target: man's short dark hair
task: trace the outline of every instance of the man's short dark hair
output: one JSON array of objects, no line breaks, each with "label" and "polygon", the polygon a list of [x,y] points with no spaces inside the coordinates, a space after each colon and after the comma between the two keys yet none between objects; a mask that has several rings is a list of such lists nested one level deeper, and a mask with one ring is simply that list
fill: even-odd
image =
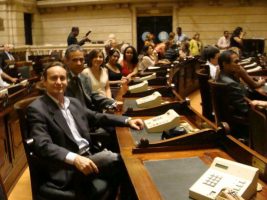
[{"label": "man's short dark hair", "polygon": [[65,58],[68,58],[70,54],[71,53],[77,51],[83,52],[83,49],[80,45],[76,44],[72,44],[71,46],[70,44],[66,50],[65,54]]},{"label": "man's short dark hair", "polygon": [[230,64],[231,62],[231,56],[234,54],[238,55],[237,54],[237,53],[232,50],[225,50],[227,51],[223,51],[220,55],[218,59],[218,62],[221,70],[223,70],[224,66],[223,67],[223,63]]},{"label": "man's short dark hair", "polygon": [[72,27],[71,31],[74,32],[75,31],[79,31],[79,27]]},{"label": "man's short dark hair", "polygon": [[52,67],[57,66],[61,67],[65,69],[65,68],[62,62],[56,61],[54,62],[52,62],[48,63],[44,69],[43,74],[43,79],[46,80],[47,80],[47,73],[48,69],[50,69]]},{"label": "man's short dark hair", "polygon": [[210,61],[210,59],[215,58],[216,54],[220,52],[220,51],[217,47],[210,45],[206,45],[208,46],[205,46],[202,52],[202,58],[207,61]]}]

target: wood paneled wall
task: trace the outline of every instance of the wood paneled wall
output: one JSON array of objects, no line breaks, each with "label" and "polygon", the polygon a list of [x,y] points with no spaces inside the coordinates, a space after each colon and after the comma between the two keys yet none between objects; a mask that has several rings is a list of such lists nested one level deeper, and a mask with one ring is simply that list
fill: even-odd
[{"label": "wood paneled wall", "polygon": [[191,37],[195,34],[193,33],[200,32],[201,38],[205,44],[212,44],[216,43],[219,37],[222,36],[224,30],[231,32],[238,26],[242,26],[246,34],[245,38],[267,38],[267,4],[264,6],[236,6],[232,7],[224,6],[206,6],[188,7],[180,9],[177,9],[177,25],[181,26],[186,34]]},{"label": "wood paneled wall", "polygon": [[[246,0],[240,0],[236,1],[226,0],[190,0],[186,1],[182,0],[162,0],[152,1],[148,0],[138,1],[128,1],[112,0],[99,3],[96,1],[81,1],[77,0],[70,1],[73,5],[62,5],[58,7],[53,6],[53,0],[44,1],[46,5],[40,5],[42,1],[30,0],[14,0],[13,3],[0,4],[0,16],[4,21],[4,30],[0,30],[1,37],[0,43],[11,42],[17,45],[23,45],[25,41],[24,36],[24,32],[23,13],[33,13],[33,41],[34,45],[41,45],[52,44],[57,45],[66,44],[66,39],[72,26],[80,26],[80,38],[89,30],[92,30],[91,37],[92,40],[106,40],[110,32],[114,33],[120,41],[124,41],[136,45],[137,36],[136,33],[136,17],[140,15],[144,16],[163,15],[168,15],[173,16],[173,32],[177,26],[181,26],[184,32],[191,38],[195,32],[199,32],[204,44],[214,44],[222,34],[224,30],[229,30],[231,33],[235,27],[239,26],[243,27],[246,32],[246,38],[267,38],[267,0],[261,0],[256,1]],[[168,14],[164,10],[174,11]],[[267,50],[267,41],[265,47]],[[142,13],[138,12],[143,9]]]},{"label": "wood paneled wall", "polygon": [[44,43],[53,44],[66,44],[67,37],[70,32],[72,26],[78,26],[80,29],[80,35],[77,37],[80,38],[89,30],[91,30],[90,39],[98,41],[99,40],[106,40],[109,34],[113,33],[117,36],[119,40],[132,43],[132,34],[131,13],[129,9],[117,9],[110,7],[101,8],[97,9],[93,9],[87,7],[83,8],[80,8],[74,11],[67,10],[63,12],[46,13],[41,15],[41,21],[43,29],[43,39]]}]

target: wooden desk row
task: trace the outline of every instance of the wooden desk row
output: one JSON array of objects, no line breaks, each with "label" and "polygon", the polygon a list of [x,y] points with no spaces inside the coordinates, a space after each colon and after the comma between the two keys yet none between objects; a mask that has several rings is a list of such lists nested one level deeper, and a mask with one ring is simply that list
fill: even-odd
[{"label": "wooden desk row", "polygon": [[24,86],[19,85],[15,88],[9,89],[9,95],[1,99],[0,100],[0,174],[2,178],[6,192],[9,193],[14,186],[27,165],[27,162],[24,150],[21,136],[20,132],[19,121],[16,113],[13,107],[14,103],[24,98],[37,94],[34,90],[34,82],[39,79],[33,78],[29,80],[29,84]]},{"label": "wooden desk row", "polygon": [[[267,159],[243,144],[230,135],[226,126],[217,127],[211,122],[199,114],[190,106],[190,102],[186,101],[174,89],[178,87],[162,86],[150,87],[147,91],[137,94],[130,94],[127,90],[128,86],[122,86],[117,95],[117,99],[126,103],[140,97],[153,93],[153,91],[165,91],[162,95],[164,100],[171,102],[168,105],[158,106],[154,108],[144,109],[124,108],[117,114],[124,114],[145,119],[155,115],[159,115],[164,113],[167,108],[172,108],[194,127],[200,130],[195,132],[179,136],[165,140],[161,140],[160,134],[156,135],[142,134],[141,132],[133,131],[128,128],[116,128],[117,136],[121,153],[137,196],[141,200],[157,200],[166,198],[157,184],[153,179],[145,164],[148,161],[160,161],[165,159],[169,160],[176,159],[182,159],[196,157],[208,166],[213,160],[217,156],[260,168],[260,178],[259,182],[263,185],[263,190],[255,195],[255,199],[267,199],[267,189],[266,185],[267,177]],[[174,184],[168,184],[172,187],[178,187]],[[189,191],[183,191],[185,194]],[[172,198],[177,200],[177,197]],[[163,171],[168,169],[162,169]]]}]

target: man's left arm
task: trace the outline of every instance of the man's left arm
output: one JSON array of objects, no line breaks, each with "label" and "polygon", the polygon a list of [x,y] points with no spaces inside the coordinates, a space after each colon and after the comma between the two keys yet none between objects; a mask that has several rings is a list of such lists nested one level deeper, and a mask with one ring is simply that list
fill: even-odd
[{"label": "man's left arm", "polygon": [[83,89],[85,94],[91,98],[93,105],[98,109],[96,110],[102,111],[103,109],[107,109],[109,107],[113,105],[115,105],[116,101],[114,99],[105,97],[106,96],[101,95],[97,92],[92,92],[91,84],[91,80],[86,75],[82,74],[80,74],[80,78],[82,86]]},{"label": "man's left arm", "polygon": [[118,126],[122,127],[127,126],[134,129],[141,130],[143,127],[143,121],[140,119],[133,119],[129,117],[125,116],[121,116],[112,114],[109,114],[105,113],[105,114],[97,112],[87,109],[87,115],[89,123],[91,123],[92,126]]}]

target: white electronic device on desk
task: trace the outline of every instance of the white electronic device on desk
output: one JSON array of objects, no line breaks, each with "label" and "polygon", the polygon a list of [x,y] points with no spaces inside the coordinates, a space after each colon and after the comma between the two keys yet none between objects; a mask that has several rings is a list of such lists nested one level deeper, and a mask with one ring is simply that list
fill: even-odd
[{"label": "white electronic device on desk", "polygon": [[134,79],[134,82],[139,82],[143,81],[148,80],[156,79],[156,73],[152,73],[152,74],[145,76],[137,78]]},{"label": "white electronic device on desk", "polygon": [[148,96],[137,99],[136,100],[137,107],[142,108],[149,108],[161,105],[162,99],[162,95],[157,91],[154,92],[154,93]]},{"label": "white electronic device on desk", "polygon": [[27,79],[20,82],[15,84],[11,84],[11,85],[7,87],[9,88],[14,88],[20,86],[24,86],[24,87],[28,84],[28,80]]},{"label": "white electronic device on desk", "polygon": [[246,70],[248,73],[251,72],[259,71],[263,69],[262,68],[261,66],[257,66],[257,67],[250,69]]},{"label": "white electronic device on desk", "polygon": [[259,173],[259,169],[246,165],[218,157],[216,157],[208,170],[193,184],[189,190],[189,196],[194,199],[199,200],[214,200],[223,188],[228,188],[232,191],[237,195],[240,196],[246,200],[248,200],[256,193],[257,189],[257,184]]},{"label": "white electronic device on desk", "polygon": [[245,69],[257,66],[257,63],[255,62],[252,63],[244,66]]},{"label": "white electronic device on desk", "polygon": [[242,64],[240,65],[249,64],[252,60],[252,58],[251,57],[241,60],[240,64]]},{"label": "white electronic device on desk", "polygon": [[19,83],[19,84],[23,86],[26,86],[28,84],[28,80],[26,79],[22,81]]},{"label": "white electronic device on desk", "polygon": [[2,89],[0,91],[0,97],[2,97],[6,95],[8,95],[8,89],[6,88]]},{"label": "white electronic device on desk", "polygon": [[158,66],[150,66],[149,65],[148,70],[152,70],[159,69],[161,68]]},{"label": "white electronic device on desk", "polygon": [[267,92],[267,83],[265,83],[263,87],[262,85],[262,87],[266,94]]},{"label": "white electronic device on desk", "polygon": [[152,133],[152,132],[157,133],[169,130],[179,125],[179,114],[177,114],[172,108],[165,113],[161,115],[154,117],[150,119],[144,120],[145,127],[147,131],[147,132]]},{"label": "white electronic device on desk", "polygon": [[128,87],[128,91],[132,93],[144,92],[144,91],[148,90],[148,83],[147,81],[143,81],[143,82],[133,85],[132,85]]}]

